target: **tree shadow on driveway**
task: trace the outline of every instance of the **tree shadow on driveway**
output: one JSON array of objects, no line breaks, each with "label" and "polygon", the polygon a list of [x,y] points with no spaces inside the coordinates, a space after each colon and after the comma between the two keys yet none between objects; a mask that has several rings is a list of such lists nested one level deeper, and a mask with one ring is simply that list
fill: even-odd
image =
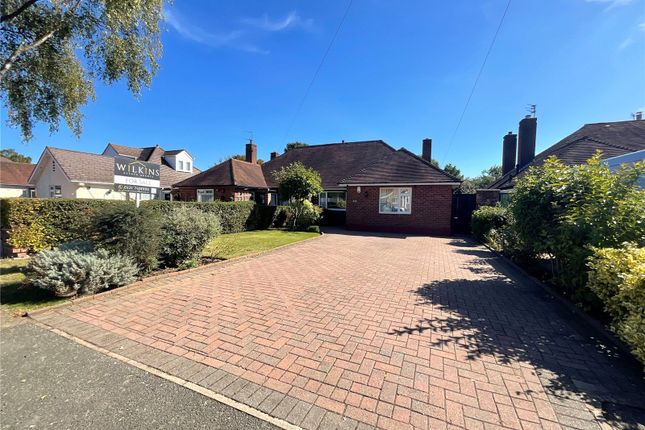
[{"label": "tree shadow on driveway", "polygon": [[[417,306],[432,307],[433,317],[418,320],[415,325],[396,329],[389,334],[399,336],[422,334],[420,341],[427,340],[427,345],[434,349],[458,348],[465,353],[466,360],[494,359],[499,364],[527,363],[536,369],[540,381],[553,403],[570,408],[585,408],[585,403],[602,412],[602,419],[619,428],[645,428],[645,387],[641,365],[632,358],[603,343],[595,330],[546,292],[521,275],[510,271],[496,256],[480,247],[469,246],[454,251],[474,256],[465,266],[475,276],[458,279],[437,280],[423,285],[413,292],[417,297]],[[527,395],[531,392],[517,393]]]}]

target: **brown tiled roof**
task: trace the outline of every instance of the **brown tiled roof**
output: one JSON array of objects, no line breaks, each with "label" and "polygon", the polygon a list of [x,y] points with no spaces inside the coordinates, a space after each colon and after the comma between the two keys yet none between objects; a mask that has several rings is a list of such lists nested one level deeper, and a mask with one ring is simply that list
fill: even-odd
[{"label": "brown tiled roof", "polygon": [[111,146],[119,155],[135,157],[136,158],[140,158],[144,149],[147,148],[138,148],[121,145],[110,143],[109,146]]},{"label": "brown tiled roof", "polygon": [[19,163],[0,156],[0,185],[29,186],[29,178],[35,166],[34,164],[24,163]]},{"label": "brown tiled roof", "polygon": [[[48,147],[46,147],[60,166],[63,171],[71,181],[97,183],[113,183],[114,173],[114,158],[109,156],[84,152]],[[194,173],[180,172],[174,170],[165,164],[161,164],[160,172],[161,186],[165,188],[171,186],[175,183],[187,179],[200,171],[194,168]]]},{"label": "brown tiled roof", "polygon": [[236,186],[254,188],[268,188],[260,165],[235,159],[229,159],[201,173],[174,185],[177,187],[219,186]]},{"label": "brown tiled roof", "polygon": [[496,189],[512,188],[516,177],[522,175],[530,166],[541,166],[548,157],[555,156],[564,163],[568,165],[582,164],[594,155],[598,150],[602,151],[603,158],[609,158],[645,149],[645,120],[640,120],[586,124],[578,130],[537,155],[532,162],[517,171],[513,170],[489,186],[489,188]]},{"label": "brown tiled roof", "polygon": [[110,143],[109,145],[120,155],[134,157],[141,160],[156,163],[161,163],[162,156],[171,155],[175,155],[186,150],[181,149],[166,151],[158,145],[151,147],[146,147],[140,148],[132,147]]},{"label": "brown tiled roof", "polygon": [[294,162],[298,161],[320,173],[323,187],[328,188],[338,187],[339,183],[344,179],[371,165],[395,151],[394,149],[381,140],[349,142],[309,146],[291,149],[278,157],[263,164],[262,168],[268,187],[274,187],[278,186],[273,177],[273,172]]},{"label": "brown tiled roof", "polygon": [[344,184],[411,184],[460,183],[461,180],[443,171],[429,162],[403,148],[386,156],[372,165],[365,168],[348,178],[341,181]]}]

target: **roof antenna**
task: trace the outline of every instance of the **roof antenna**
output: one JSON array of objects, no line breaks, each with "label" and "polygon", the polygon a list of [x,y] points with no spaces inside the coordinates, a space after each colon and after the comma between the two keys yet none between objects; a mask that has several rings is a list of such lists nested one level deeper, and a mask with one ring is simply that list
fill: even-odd
[{"label": "roof antenna", "polygon": [[249,143],[253,143],[253,131],[247,131],[248,134],[249,132],[249,139],[248,137]]},{"label": "roof antenna", "polygon": [[536,118],[537,106],[536,104],[530,104],[528,105],[527,106],[527,111],[528,111],[530,115],[526,116],[529,117]]},{"label": "roof antenna", "polygon": [[637,111],[639,112],[632,113],[631,115],[634,120],[642,120],[643,116],[643,112],[641,111]]}]

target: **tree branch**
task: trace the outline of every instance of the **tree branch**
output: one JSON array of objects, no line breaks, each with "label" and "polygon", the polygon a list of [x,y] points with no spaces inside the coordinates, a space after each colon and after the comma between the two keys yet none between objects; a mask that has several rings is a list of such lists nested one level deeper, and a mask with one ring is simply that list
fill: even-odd
[{"label": "tree branch", "polygon": [[23,12],[28,8],[34,4],[38,0],[28,0],[13,12],[6,15],[2,15],[0,18],[0,23],[3,23],[10,20],[14,18]]},{"label": "tree branch", "polygon": [[[58,27],[42,36],[34,42],[30,44],[21,43],[3,64],[0,70],[0,79],[1,81],[11,68],[20,55],[30,50],[37,48],[48,40],[61,28],[60,24]],[[80,4],[81,0],[77,0],[73,6],[65,13],[63,19],[72,13]],[[33,0],[33,3],[38,0]]]}]

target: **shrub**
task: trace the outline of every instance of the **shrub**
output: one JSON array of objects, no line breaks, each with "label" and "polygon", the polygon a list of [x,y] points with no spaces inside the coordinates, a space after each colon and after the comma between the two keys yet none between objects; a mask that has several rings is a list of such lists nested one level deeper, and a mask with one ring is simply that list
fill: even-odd
[{"label": "shrub", "polygon": [[[305,204],[313,197],[323,191],[320,174],[316,170],[307,167],[299,162],[294,162],[273,173],[274,178],[278,183],[278,192],[281,198],[288,200],[293,216],[292,228],[294,229],[303,225],[299,220],[301,215],[312,217],[316,217],[315,211],[310,208],[314,206]],[[311,220],[308,220],[303,223],[311,226]],[[309,212],[309,215],[304,215],[305,210]]]},{"label": "shrub", "polygon": [[107,206],[134,206],[133,202],[81,199],[34,199],[12,198],[0,200],[1,227],[7,229],[9,233],[8,242],[13,246],[21,248],[26,247],[32,252],[53,248],[64,243],[79,239],[86,239],[92,229],[92,219],[97,212]]},{"label": "shrub", "polygon": [[256,204],[251,201],[229,202],[218,201],[208,202],[190,202],[168,201],[151,200],[142,203],[142,207],[150,208],[161,213],[167,214],[175,208],[181,206],[192,207],[196,208],[205,213],[215,214],[220,221],[222,234],[235,233],[257,228],[260,223],[259,216],[260,212],[256,210]]},{"label": "shrub", "polygon": [[30,260],[27,269],[29,279],[32,285],[51,291],[58,296],[64,297],[79,294],[95,293],[102,290],[121,286],[130,283],[135,279],[138,269],[132,258],[120,255],[110,255],[107,250],[102,250],[86,253],[75,250],[52,250],[39,253]]},{"label": "shrub", "polygon": [[493,229],[494,230],[498,230],[508,224],[508,213],[507,209],[500,206],[482,206],[482,207],[473,212],[471,221],[472,233],[479,241],[485,241]]},{"label": "shrub", "polygon": [[206,213],[194,207],[186,206],[178,206],[166,214],[163,218],[161,253],[162,260],[167,267],[186,267],[189,263],[199,258],[204,248],[221,230],[219,219],[214,213]]},{"label": "shrub", "polygon": [[612,318],[611,327],[623,340],[631,346],[634,354],[639,360],[645,364],[645,248],[639,248],[631,244],[626,244],[620,248],[592,248],[593,254],[588,260],[589,274],[589,287],[598,297],[602,301],[605,310]]},{"label": "shrub", "polygon": [[585,164],[573,166],[564,165],[554,157],[547,159],[542,167],[529,169],[528,173],[518,181],[509,209],[515,221],[513,227],[526,252],[534,256],[549,255],[555,263],[556,280],[564,290],[572,295],[573,299],[587,306],[595,306],[595,297],[587,287],[587,259],[591,254],[591,247],[615,247],[624,242],[632,242],[645,247],[645,190],[637,185],[638,178],[645,172],[645,163],[641,162],[621,168],[613,173],[601,159],[599,152]]},{"label": "shrub", "polygon": [[97,214],[95,221],[96,241],[99,248],[107,249],[113,254],[122,255],[130,257],[137,263],[143,273],[149,272],[157,267],[161,244],[161,217],[158,211],[145,207],[137,208],[133,205],[126,206],[107,206]]},{"label": "shrub", "polygon": [[[295,225],[298,230],[305,230],[311,226],[316,224],[321,220],[322,209],[308,200],[305,200],[301,202],[294,202],[289,205],[289,208],[294,218],[296,213],[299,213]],[[298,210],[293,208],[293,205],[298,206]]]}]

